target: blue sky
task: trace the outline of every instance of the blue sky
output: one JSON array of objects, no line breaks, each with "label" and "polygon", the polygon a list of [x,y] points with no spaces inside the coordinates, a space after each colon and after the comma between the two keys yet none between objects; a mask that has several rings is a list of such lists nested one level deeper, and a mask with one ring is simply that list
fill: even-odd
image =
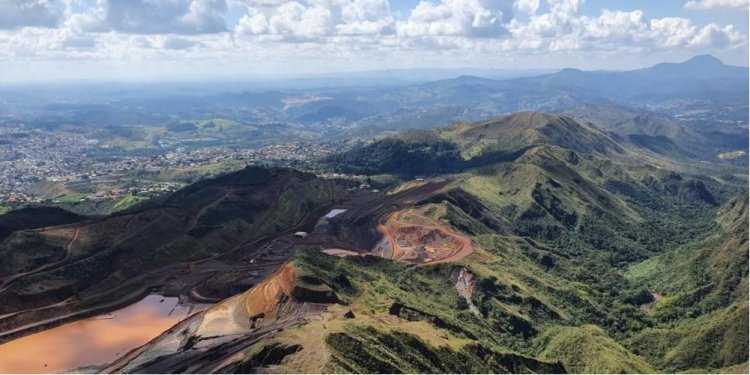
[{"label": "blue sky", "polygon": [[0,0],[0,82],[100,79],[144,80],[248,77],[257,78],[368,70],[418,68],[551,69],[574,67],[585,69],[630,69],[667,61],[682,61],[699,54],[710,53],[733,65],[748,65],[748,0],[315,0]]}]

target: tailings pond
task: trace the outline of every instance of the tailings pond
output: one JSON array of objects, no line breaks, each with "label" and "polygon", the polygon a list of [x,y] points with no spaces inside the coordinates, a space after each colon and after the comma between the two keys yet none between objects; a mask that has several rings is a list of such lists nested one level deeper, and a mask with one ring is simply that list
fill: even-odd
[{"label": "tailings pond", "polygon": [[0,373],[39,373],[64,372],[83,367],[103,365],[111,362],[133,349],[145,344],[192,313],[203,308],[207,305],[184,305],[179,303],[178,298],[149,295],[138,302],[111,313],[77,321],[17,339],[0,345]]}]

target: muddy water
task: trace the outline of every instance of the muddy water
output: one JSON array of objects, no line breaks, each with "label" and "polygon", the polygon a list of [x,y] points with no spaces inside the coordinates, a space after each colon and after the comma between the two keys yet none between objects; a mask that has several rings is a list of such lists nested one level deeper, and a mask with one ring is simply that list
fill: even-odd
[{"label": "muddy water", "polygon": [[0,345],[0,373],[44,373],[69,371],[80,367],[100,365],[109,363],[133,349],[146,343],[187,316],[191,311],[190,306],[179,304],[177,298],[165,297],[158,295],[149,295],[141,301],[111,313],[70,323],[31,335]]}]

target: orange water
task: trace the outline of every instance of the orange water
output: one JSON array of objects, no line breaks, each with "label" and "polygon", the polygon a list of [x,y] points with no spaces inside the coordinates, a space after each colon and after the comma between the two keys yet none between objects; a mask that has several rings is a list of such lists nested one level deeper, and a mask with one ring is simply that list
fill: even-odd
[{"label": "orange water", "polygon": [[81,320],[27,336],[0,345],[0,373],[43,373],[68,371],[85,366],[108,364],[133,349],[146,343],[186,317],[189,312],[189,307],[178,303],[178,299],[153,295],[149,295],[141,301],[111,313],[93,318]]}]

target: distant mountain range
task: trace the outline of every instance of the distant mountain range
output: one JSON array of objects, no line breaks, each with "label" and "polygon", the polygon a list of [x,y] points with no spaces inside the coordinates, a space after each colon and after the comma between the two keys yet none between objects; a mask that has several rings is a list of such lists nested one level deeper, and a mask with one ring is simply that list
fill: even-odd
[{"label": "distant mountain range", "polygon": [[[282,87],[264,91],[263,85],[235,83],[127,85],[88,85],[65,87],[7,87],[0,90],[0,113],[7,112],[39,111],[52,114],[56,123],[81,123],[93,126],[162,123],[169,119],[202,120],[222,118],[255,124],[261,121],[291,122],[303,124],[323,123],[339,118],[354,122],[353,128],[340,132],[325,132],[326,136],[374,135],[382,131],[447,125],[454,121],[473,121],[506,113],[529,110],[559,112],[581,105],[612,104],[645,108],[660,112],[695,110],[715,112],[723,119],[740,120],[748,101],[748,68],[725,65],[713,56],[701,55],[681,63],[663,63],[647,68],[628,71],[584,71],[576,69],[564,69],[558,72],[517,78],[485,72],[490,78],[471,75],[419,83],[411,83],[388,78],[387,72],[375,72],[381,77],[373,82],[353,84],[345,77],[332,77],[320,81],[318,86],[305,83],[292,88]],[[418,75],[415,80],[440,76],[453,71],[440,71],[435,74]],[[424,116],[442,121],[423,121]],[[446,114],[446,106],[453,109]]]},{"label": "distant mountain range", "polygon": [[[501,114],[528,110],[557,112],[584,105],[599,105],[603,104],[647,108],[657,112],[685,111],[689,109],[713,112],[718,108],[731,107],[746,108],[748,100],[748,68],[725,65],[713,56],[703,54],[682,63],[664,63],[647,68],[629,71],[583,71],[575,69],[564,69],[555,73],[511,79],[492,79],[469,75],[448,79],[397,87],[350,89],[323,92],[328,100],[308,103],[288,113],[301,117],[308,113],[316,113],[318,121],[326,119],[323,110],[337,108],[337,112],[331,112],[331,118],[345,109],[349,120],[358,121],[358,126],[349,131],[348,135],[371,135],[381,131],[431,127],[436,125],[435,120],[426,124],[422,119],[440,112],[443,126],[458,121],[473,121]],[[446,116],[446,106],[451,107],[453,113]],[[733,118],[742,119],[741,108]]]},{"label": "distant mountain range", "polygon": [[394,90],[412,98],[412,103],[431,104],[437,101],[448,103],[481,103],[478,108],[494,109],[499,112],[511,112],[521,110],[560,110],[572,105],[601,103],[644,104],[679,99],[707,100],[725,104],[739,104],[747,101],[748,87],[744,83],[748,77],[748,68],[729,66],[709,55],[695,57],[682,63],[665,63],[638,70],[616,72],[610,71],[584,71],[576,69],[566,69],[550,74],[506,80],[495,80],[473,76],[461,76],[457,78],[427,83]]},{"label": "distant mountain range", "polygon": [[724,133],[696,131],[685,125],[668,117],[611,105],[593,105],[578,107],[563,115],[533,112],[522,112],[472,123],[461,123],[448,127],[407,132],[384,138],[364,147],[331,156],[327,161],[333,168],[344,172],[371,174],[391,173],[410,178],[417,176],[460,171],[515,159],[532,147],[540,145],[548,145],[619,161],[636,160],[670,164],[675,160],[707,161],[716,164],[719,151],[729,149],[745,149],[747,145],[747,134],[735,134],[733,140]]}]

